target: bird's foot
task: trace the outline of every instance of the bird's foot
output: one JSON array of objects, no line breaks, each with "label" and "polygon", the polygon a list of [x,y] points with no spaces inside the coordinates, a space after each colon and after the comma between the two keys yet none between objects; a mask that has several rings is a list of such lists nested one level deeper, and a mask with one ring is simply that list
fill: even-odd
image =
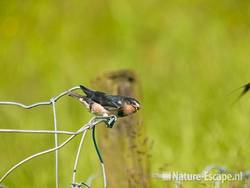
[{"label": "bird's foot", "polygon": [[105,124],[106,124],[108,128],[113,128],[114,125],[117,120],[117,117],[114,115],[110,116],[108,116],[105,122]]},{"label": "bird's foot", "polygon": [[83,186],[89,188],[91,187],[89,186],[83,182],[79,183],[72,183],[72,188],[82,188]]},{"label": "bird's foot", "polygon": [[[106,124],[107,128],[112,128],[117,120],[117,117],[114,115],[110,115],[112,116],[94,116],[96,117],[92,120],[95,121],[100,121],[98,122],[102,121]],[[90,128],[92,128],[91,126]]]}]

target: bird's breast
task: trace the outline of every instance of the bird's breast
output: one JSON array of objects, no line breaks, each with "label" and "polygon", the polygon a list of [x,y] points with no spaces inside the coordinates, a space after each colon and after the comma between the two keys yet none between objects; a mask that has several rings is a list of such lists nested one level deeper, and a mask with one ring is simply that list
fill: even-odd
[{"label": "bird's breast", "polygon": [[126,116],[131,114],[135,112],[136,111],[134,107],[133,106],[128,104],[124,104],[123,109],[122,107],[123,113],[123,115]]},{"label": "bird's breast", "polygon": [[91,113],[93,113],[97,115],[101,115],[108,114],[108,111],[101,105],[97,103],[93,103],[91,107]]}]

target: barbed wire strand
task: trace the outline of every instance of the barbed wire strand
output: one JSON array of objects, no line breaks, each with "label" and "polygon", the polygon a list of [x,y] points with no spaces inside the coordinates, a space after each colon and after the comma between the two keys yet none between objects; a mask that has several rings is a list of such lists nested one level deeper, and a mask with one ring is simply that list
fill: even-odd
[{"label": "barbed wire strand", "polygon": [[[58,150],[62,148],[76,136],[81,133],[83,134],[82,137],[81,141],[79,145],[77,154],[74,167],[73,176],[73,183],[75,183],[75,179],[76,171],[80,153],[86,132],[89,129],[101,122],[104,121],[110,122],[110,117],[96,117],[92,118],[89,122],[82,127],[76,132],[64,131],[58,131],[57,128],[56,103],[59,99],[66,95],[70,92],[76,90],[80,88],[79,86],[76,86],[72,88],[63,92],[56,96],[51,98],[50,101],[44,102],[40,102],[29,105],[26,105],[21,103],[9,101],[0,101],[0,105],[13,105],[21,107],[25,109],[29,109],[40,106],[45,105],[52,105],[54,125],[54,131],[48,130],[31,130],[9,129],[0,129],[0,133],[25,133],[54,134],[55,143],[55,147],[35,154],[28,157],[16,164],[5,173],[0,179],[0,183],[10,174],[17,168],[21,165],[30,160],[41,155],[43,155],[54,151],[55,153],[55,168],[56,184],[56,188],[60,187],[59,186],[58,166]],[[58,145],[58,134],[62,134],[71,135],[67,140],[62,143],[63,144]],[[101,160],[101,164],[104,183],[104,187],[106,188],[106,180],[105,167],[103,161]],[[97,149],[98,157],[100,158],[99,153],[100,155],[100,153],[97,146],[95,146],[95,149]],[[116,117],[111,117],[115,121],[116,121]],[[81,183],[83,184],[87,186],[85,183]]]}]

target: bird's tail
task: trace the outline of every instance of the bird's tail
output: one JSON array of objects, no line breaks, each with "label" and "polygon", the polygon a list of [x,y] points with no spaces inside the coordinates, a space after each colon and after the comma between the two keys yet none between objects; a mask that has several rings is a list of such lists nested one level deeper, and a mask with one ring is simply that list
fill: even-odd
[{"label": "bird's tail", "polygon": [[89,109],[90,108],[90,104],[91,106],[93,102],[89,97],[86,96],[83,96],[77,93],[70,92],[69,91],[68,96],[70,96],[77,99],[78,100],[82,103]]},{"label": "bird's tail", "polygon": [[93,93],[94,92],[90,89],[82,85],[80,85],[80,89],[88,96],[91,96]]},{"label": "bird's tail", "polygon": [[69,91],[68,96],[70,96],[77,99],[78,99],[85,97],[77,93],[71,92],[70,93]]}]

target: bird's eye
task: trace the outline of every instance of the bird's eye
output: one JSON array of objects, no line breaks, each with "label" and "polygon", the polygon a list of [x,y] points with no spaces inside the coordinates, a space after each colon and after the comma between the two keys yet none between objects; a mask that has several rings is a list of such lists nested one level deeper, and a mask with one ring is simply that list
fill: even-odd
[{"label": "bird's eye", "polygon": [[134,106],[138,106],[139,105],[136,101],[132,101],[131,104]]}]

